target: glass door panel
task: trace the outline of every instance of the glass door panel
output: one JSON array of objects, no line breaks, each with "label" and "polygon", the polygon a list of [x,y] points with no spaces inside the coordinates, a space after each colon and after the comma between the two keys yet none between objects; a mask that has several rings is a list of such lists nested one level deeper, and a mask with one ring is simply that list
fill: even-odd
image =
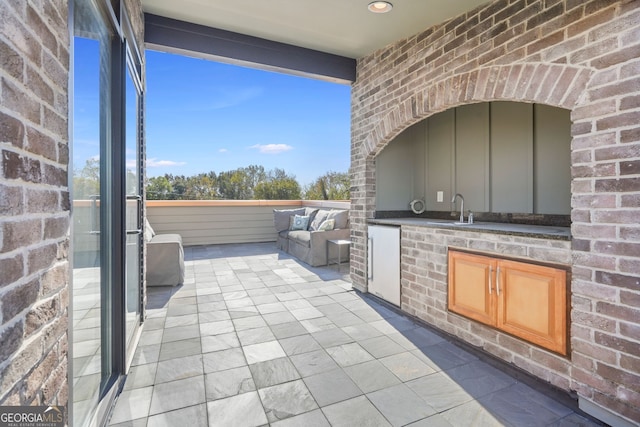
[{"label": "glass door panel", "polygon": [[111,268],[112,262],[107,250],[111,233],[108,208],[110,202],[108,185],[109,153],[111,140],[109,107],[111,98],[110,76],[112,62],[111,45],[114,34],[105,23],[103,16],[88,2],[77,2],[74,9],[73,109],[72,166],[73,173],[70,194],[72,202],[72,275],[71,312],[72,362],[72,425],[77,426],[89,425],[112,374],[112,351],[113,341],[111,307],[112,290],[111,283]]},{"label": "glass door panel", "polygon": [[126,250],[125,305],[126,309],[125,314],[126,344],[128,353],[132,352],[133,338],[140,322],[141,302],[140,290],[141,282],[141,260],[140,262],[142,229],[141,218],[141,200],[142,202],[140,179],[141,174],[139,126],[140,120],[139,108],[140,102],[140,94],[139,85],[129,67],[127,67],[126,80],[125,120],[126,124],[126,210],[125,214],[127,235],[126,236]]}]

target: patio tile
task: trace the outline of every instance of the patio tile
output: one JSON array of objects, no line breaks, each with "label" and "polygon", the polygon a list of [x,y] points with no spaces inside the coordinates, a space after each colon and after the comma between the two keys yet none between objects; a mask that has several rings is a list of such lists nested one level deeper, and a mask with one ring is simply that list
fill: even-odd
[{"label": "patio tile", "polygon": [[256,390],[252,375],[248,367],[244,366],[242,367],[211,373],[205,375],[205,383],[206,397],[207,401],[220,399]]},{"label": "patio tile", "polygon": [[147,427],[147,418],[139,418],[134,420],[133,420],[115,424],[109,424],[110,427]]},{"label": "patio tile", "polygon": [[251,298],[254,304],[255,305],[259,307],[261,305],[274,303],[278,302],[278,299],[272,294],[267,290],[265,289],[268,293],[266,294],[251,296]]},{"label": "patio tile", "polygon": [[375,359],[367,362],[343,368],[347,374],[364,393],[368,393],[379,390],[386,387],[390,387],[401,383],[399,379],[381,363]]},{"label": "patio tile", "polygon": [[198,404],[205,402],[205,398],[204,375],[193,377],[161,384],[156,384],[153,388],[153,394],[149,414],[153,415]]},{"label": "patio tile", "polygon": [[353,342],[354,340],[341,329],[339,328],[330,329],[321,331],[312,334],[313,338],[322,346],[326,348]]},{"label": "patio tile", "polygon": [[247,307],[255,307],[252,300],[250,298],[246,297],[246,298],[227,300],[225,298],[225,302],[227,306],[230,310]]},{"label": "patio tile", "polygon": [[199,323],[205,323],[226,320],[230,320],[230,316],[227,310],[218,310],[216,311],[206,311],[198,313],[198,319]]},{"label": "patio tile", "polygon": [[138,388],[122,392],[118,399],[117,403],[114,409],[110,422],[115,424],[146,417],[149,415],[149,410],[152,398],[153,387],[145,387],[143,388]]},{"label": "patio tile", "polygon": [[208,427],[206,404],[202,403],[197,405],[162,413],[149,417],[146,427],[174,427],[180,425],[192,427]]},{"label": "patio tile", "polygon": [[203,371],[202,355],[197,355],[177,358],[159,362],[155,378],[156,384],[202,375]]},{"label": "patio tile", "polygon": [[271,326],[272,331],[277,339],[282,339],[294,336],[306,334],[307,332],[305,328],[298,321],[288,322]]},{"label": "patio tile", "polygon": [[241,346],[236,333],[232,332],[223,334],[202,336],[201,339],[201,345],[202,353],[206,353],[211,352],[229,349]]},{"label": "patio tile", "polygon": [[571,414],[561,419],[550,424],[548,427],[601,427],[601,424],[595,422],[589,419],[583,417],[575,413],[571,413]]},{"label": "patio tile", "polygon": [[301,426],[308,427],[330,427],[330,425],[326,418],[320,409],[317,409],[312,411],[285,419],[271,424],[272,427],[297,427]]},{"label": "patio tile", "polygon": [[320,406],[325,406],[361,395],[363,393],[342,369],[335,369],[330,371],[310,376],[304,378],[305,383]]},{"label": "patio tile", "polygon": [[302,326],[310,333],[318,332],[324,330],[333,329],[338,327],[326,317],[318,317],[320,318],[315,318],[301,321]]},{"label": "patio tile", "polygon": [[376,358],[380,358],[395,354],[401,353],[405,351],[405,349],[387,336],[382,335],[384,336],[380,336],[359,341],[359,344],[369,353]]},{"label": "patio tile", "polygon": [[199,327],[199,331],[201,336],[212,335],[216,335],[230,333],[235,331],[234,323],[230,320],[223,320],[221,321],[217,321],[204,323],[200,323]]},{"label": "patio tile", "polygon": [[151,386],[154,384],[157,367],[157,363],[151,363],[149,364],[139,365],[131,367],[127,376],[126,382],[123,389],[126,390]]},{"label": "patio tile", "polygon": [[445,371],[458,366],[477,360],[475,356],[448,342],[445,341],[440,343],[422,348],[419,350],[414,350],[412,353],[420,358],[420,354],[424,355],[421,359],[435,370],[438,371]]},{"label": "patio tile", "polygon": [[164,333],[164,330],[156,330],[152,331],[145,331],[140,338],[138,345],[139,347],[160,344],[162,341],[162,337]]},{"label": "patio tile", "polygon": [[160,361],[181,357],[201,354],[202,351],[201,346],[201,338],[190,338],[192,339],[178,341],[166,342],[161,345],[159,360]]},{"label": "patio tile", "polygon": [[265,342],[272,341],[276,339],[272,332],[270,328],[265,326],[257,328],[238,331],[237,334],[238,338],[243,346]]},{"label": "patio tile", "polygon": [[243,307],[239,308],[229,309],[229,313],[231,318],[233,319],[237,319],[247,317],[255,316],[259,314],[257,308],[254,306],[246,306],[248,307]]},{"label": "patio tile", "polygon": [[325,314],[329,319],[339,327],[343,328],[351,326],[359,325],[363,325],[364,321],[357,316],[347,310],[346,312],[334,314]]},{"label": "patio tile", "polygon": [[566,407],[523,384],[517,383],[482,398],[477,401],[481,404],[495,415],[515,425],[532,425],[537,423],[545,425],[558,421],[573,412]]},{"label": "patio tile", "polygon": [[287,356],[278,341],[263,342],[265,343],[254,344],[242,347],[248,363],[251,364]]},{"label": "patio tile", "polygon": [[350,343],[328,348],[326,350],[333,359],[342,367],[350,366],[372,360],[374,358],[357,343]]},{"label": "patio tile", "polygon": [[402,426],[421,419],[436,413],[434,409],[429,406],[408,387],[404,384],[400,384],[367,394],[368,398],[393,426]]},{"label": "patio tile", "polygon": [[314,351],[293,356],[291,356],[291,360],[300,374],[304,377],[336,369],[339,367],[331,357],[323,350]]},{"label": "patio tile", "polygon": [[505,423],[493,414],[480,403],[474,400],[473,400],[461,405],[439,414],[454,426],[465,425],[473,425],[487,427],[503,427]]},{"label": "patio tile", "polygon": [[263,318],[268,325],[271,326],[284,323],[295,322],[296,320],[294,316],[287,311],[282,312],[272,313],[263,315]]},{"label": "patio tile", "polygon": [[191,338],[200,337],[200,330],[197,324],[192,325],[175,327],[173,328],[165,329],[163,334],[162,343],[174,341],[178,341]]},{"label": "patio tile", "polygon": [[466,403],[474,398],[464,390],[464,388],[451,379],[444,373],[435,373],[405,383],[420,397],[438,412],[442,412],[454,407]]},{"label": "patio tile", "polygon": [[420,327],[417,327],[412,329],[408,330],[402,332],[403,335],[419,348],[428,346],[444,342],[444,339],[440,336],[424,328]]},{"label": "patio tile", "polygon": [[368,339],[376,337],[383,335],[380,331],[373,327],[365,323],[357,325],[342,327],[342,330],[350,336],[355,340],[359,341]]},{"label": "patio tile", "polygon": [[178,304],[170,306],[167,310],[167,316],[177,316],[197,313],[197,307],[194,301],[194,304]]},{"label": "patio tile", "polygon": [[209,373],[238,367],[247,365],[242,348],[232,348],[230,349],[207,353],[202,356],[203,358],[204,372]]},{"label": "patio tile", "polygon": [[259,389],[275,385],[294,380],[299,379],[300,375],[288,357],[283,357],[249,365],[249,368],[252,374],[255,384]]},{"label": "patio tile", "polygon": [[499,390],[507,387],[515,383],[515,379],[481,361],[476,361],[450,369],[446,373],[449,377],[462,387],[471,395],[476,399]]},{"label": "patio tile", "polygon": [[294,355],[308,352],[321,349],[322,347],[315,341],[311,335],[307,334],[306,335],[302,335],[286,338],[279,341],[286,354],[290,356]]},{"label": "patio tile", "polygon": [[[161,346],[159,343],[154,345],[141,345],[139,344],[137,349],[132,360],[132,366],[158,362],[159,358],[160,350]],[[144,332],[143,335],[148,333],[150,332]]]},{"label": "patio tile", "polygon": [[435,371],[415,356],[409,352],[405,352],[385,357],[380,360],[385,366],[401,380],[405,382],[422,376],[431,374]]},{"label": "patio tile", "polygon": [[263,315],[266,314],[279,312],[283,312],[287,311],[287,308],[280,302],[272,302],[274,303],[270,303],[262,304],[257,306],[259,313]]},{"label": "patio tile", "polygon": [[441,414],[436,414],[407,425],[407,427],[455,427],[456,425],[451,423],[444,418]]},{"label": "patio tile", "polygon": [[265,388],[259,390],[259,394],[266,414],[269,422],[274,422],[315,409],[318,407],[302,379],[294,381]]},{"label": "patio tile", "polygon": [[384,417],[370,401],[364,396],[360,396],[352,399],[341,402],[322,408],[324,414],[330,423],[332,427],[351,427],[355,426],[384,427],[391,426]]},{"label": "patio tile", "polygon": [[243,317],[244,318],[233,319],[233,323],[237,332],[238,331],[249,329],[262,327],[266,327],[267,325],[263,318],[258,315],[257,316]]},{"label": "patio tile", "polygon": [[268,421],[259,397],[257,392],[254,391],[206,403],[209,422],[209,427],[253,427],[267,424]]},{"label": "patio tile", "polygon": [[204,302],[200,303],[199,301],[197,308],[199,313],[211,312],[223,310],[226,310],[226,304],[222,301],[214,301],[212,302]]},{"label": "patio tile", "polygon": [[180,326],[185,326],[192,325],[198,323],[198,314],[186,314],[188,315],[172,316],[167,316],[165,322],[165,328],[170,328]]}]

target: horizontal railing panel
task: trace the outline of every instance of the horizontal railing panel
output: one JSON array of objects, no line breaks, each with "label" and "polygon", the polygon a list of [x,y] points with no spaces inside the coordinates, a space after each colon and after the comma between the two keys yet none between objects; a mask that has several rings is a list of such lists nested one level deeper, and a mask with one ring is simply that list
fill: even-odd
[{"label": "horizontal railing panel", "polygon": [[314,201],[292,200],[277,201],[265,200],[222,200],[188,201],[175,200],[169,201],[146,201],[147,218],[157,234],[174,233],[181,235],[185,246],[212,244],[249,243],[275,241],[277,237],[273,222],[273,209],[291,209],[307,206],[317,208],[349,210],[350,201]]}]

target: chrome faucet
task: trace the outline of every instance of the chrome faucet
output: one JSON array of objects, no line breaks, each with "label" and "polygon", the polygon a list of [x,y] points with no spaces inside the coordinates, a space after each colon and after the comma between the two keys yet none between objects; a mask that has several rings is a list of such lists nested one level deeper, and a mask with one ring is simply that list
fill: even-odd
[{"label": "chrome faucet", "polygon": [[458,193],[456,193],[453,197],[451,201],[451,203],[455,203],[456,202],[456,198],[459,197],[461,200],[460,217],[459,221],[460,223],[464,223],[464,199],[462,195]]}]

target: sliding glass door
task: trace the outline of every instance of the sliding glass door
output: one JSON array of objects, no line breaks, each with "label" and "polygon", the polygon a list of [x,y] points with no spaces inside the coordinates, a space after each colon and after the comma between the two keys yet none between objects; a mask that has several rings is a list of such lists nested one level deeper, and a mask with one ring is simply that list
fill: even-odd
[{"label": "sliding glass door", "polygon": [[142,93],[140,54],[128,48],[127,34],[131,34],[127,18],[115,0],[76,0],[72,2],[74,24],[71,101],[72,117],[70,153],[70,198],[72,202],[71,257],[72,272],[71,313],[71,426],[102,425],[133,353],[141,320],[142,234],[141,162],[142,120]]}]

